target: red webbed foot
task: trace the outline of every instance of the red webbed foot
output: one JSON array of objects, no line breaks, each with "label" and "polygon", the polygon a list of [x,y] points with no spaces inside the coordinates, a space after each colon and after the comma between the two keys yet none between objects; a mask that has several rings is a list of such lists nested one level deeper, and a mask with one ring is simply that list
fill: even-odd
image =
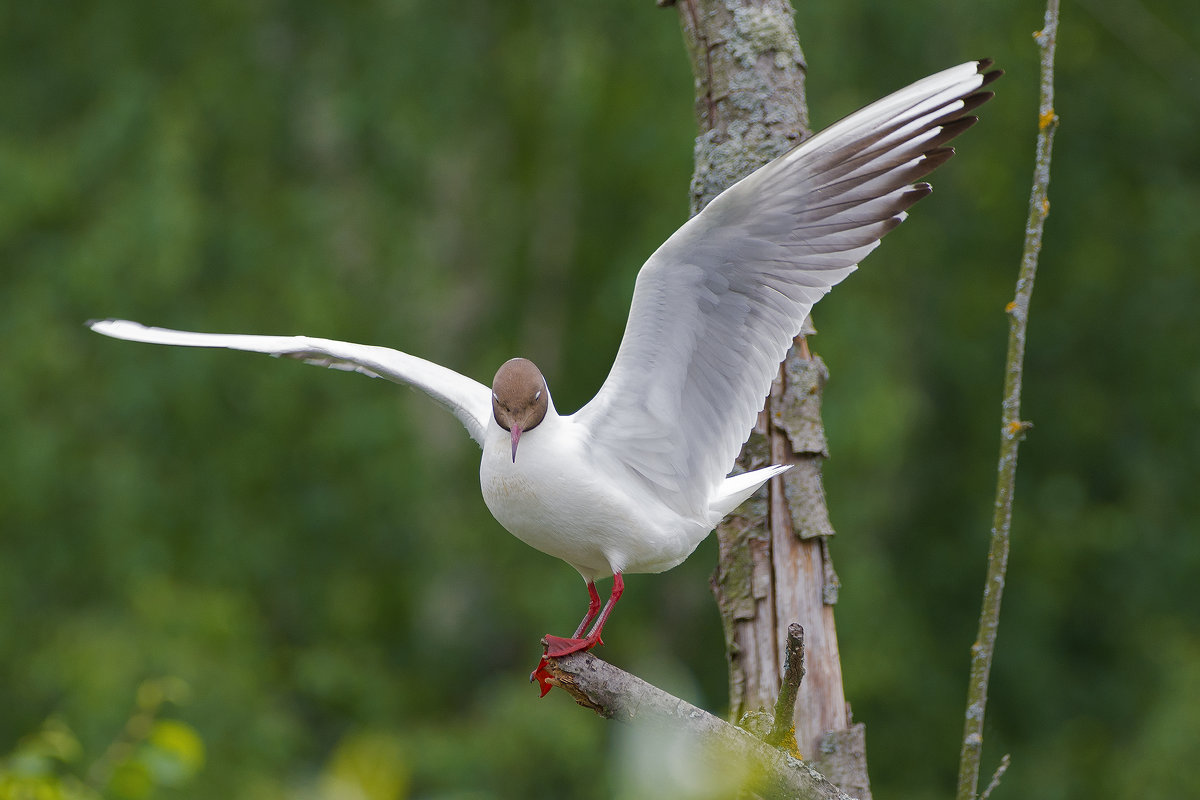
[{"label": "red webbed foot", "polygon": [[550,680],[552,676],[546,669],[547,657],[543,656],[540,661],[537,668],[530,674],[530,681],[539,684],[540,697],[545,697],[552,687]]},{"label": "red webbed foot", "polygon": [[546,657],[559,658],[577,652],[586,651],[603,643],[598,635],[581,638],[565,638],[547,634],[543,639],[546,649]]},{"label": "red webbed foot", "polygon": [[551,682],[552,675],[546,668],[549,658],[558,658],[574,653],[588,650],[602,642],[598,635],[585,638],[565,638],[547,634],[543,639],[545,653],[541,658],[537,667],[530,675],[530,681],[538,684],[541,698],[545,696],[553,686]]},{"label": "red webbed foot", "polygon": [[552,674],[546,669],[549,658],[557,658],[574,653],[590,649],[601,642],[598,637],[582,639],[574,638],[564,638],[548,634],[542,639],[546,652],[541,658],[537,667],[530,675],[530,681],[538,684],[541,698],[545,696],[553,686],[551,682]]}]

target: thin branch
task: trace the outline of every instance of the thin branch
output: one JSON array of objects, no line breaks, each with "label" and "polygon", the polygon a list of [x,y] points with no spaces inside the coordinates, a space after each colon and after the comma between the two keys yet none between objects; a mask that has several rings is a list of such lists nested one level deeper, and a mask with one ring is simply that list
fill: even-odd
[{"label": "thin branch", "polygon": [[1002,758],[988,785],[980,796],[980,800],[988,800],[991,794],[999,785],[1001,779],[1010,765],[1011,761],[1009,754],[1005,754]]},{"label": "thin branch", "polygon": [[794,715],[798,692],[805,673],[804,658],[804,627],[797,623],[792,623],[788,626],[784,673],[774,711],[774,720],[772,728],[766,739],[767,743],[777,747],[782,747],[796,755],[800,754],[795,735]]},{"label": "thin branch", "polygon": [[1041,50],[1041,88],[1035,168],[1022,258],[1014,299],[1005,309],[1010,317],[1010,326],[1002,414],[1002,423],[997,488],[987,572],[977,638],[971,649],[972,659],[956,798],[960,800],[976,800],[983,741],[983,728],[991,663],[993,657],[1009,551],[1011,522],[1018,448],[1031,423],[1020,419],[1021,387],[1028,315],[1041,246],[1044,223],[1049,211],[1048,190],[1052,143],[1058,120],[1053,104],[1054,55],[1059,15],[1059,0],[1047,0],[1044,28],[1034,36]]},{"label": "thin branch", "polygon": [[587,653],[576,653],[564,657],[547,659],[546,667],[552,683],[569,693],[577,703],[607,718],[660,731],[682,731],[697,751],[720,758],[732,768],[737,765],[745,768],[750,790],[764,798],[799,798],[803,800],[851,800],[808,764],[763,742],[744,730]]}]

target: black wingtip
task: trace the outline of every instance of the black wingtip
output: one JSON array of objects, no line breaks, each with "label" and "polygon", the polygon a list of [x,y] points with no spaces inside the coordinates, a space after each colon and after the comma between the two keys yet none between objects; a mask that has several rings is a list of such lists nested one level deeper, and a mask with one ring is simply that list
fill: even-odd
[{"label": "black wingtip", "polygon": [[983,80],[980,86],[985,86],[997,80],[1005,73],[999,69],[988,71],[994,63],[993,59],[989,58],[976,60],[977,70],[982,76]]},{"label": "black wingtip", "polygon": [[937,137],[937,145],[953,139],[978,123],[979,118],[973,115],[968,115],[955,118],[948,122],[942,124],[942,134]]},{"label": "black wingtip", "polygon": [[902,208],[906,209],[928,195],[932,193],[933,189],[929,183],[925,182],[921,182],[913,185],[902,195]]},{"label": "black wingtip", "polygon": [[920,182],[910,186],[899,195],[895,204],[891,207],[890,213],[896,215],[891,218],[894,222],[889,223],[885,231],[889,231],[901,223],[904,218],[903,213],[933,191],[930,184],[926,182]]},{"label": "black wingtip", "polygon": [[962,115],[967,115],[994,97],[994,92],[990,91],[983,91],[974,93],[963,98],[963,108],[958,112]]},{"label": "black wingtip", "polygon": [[955,153],[954,147],[944,146],[927,151],[924,155],[923,165],[931,172],[949,160]]}]

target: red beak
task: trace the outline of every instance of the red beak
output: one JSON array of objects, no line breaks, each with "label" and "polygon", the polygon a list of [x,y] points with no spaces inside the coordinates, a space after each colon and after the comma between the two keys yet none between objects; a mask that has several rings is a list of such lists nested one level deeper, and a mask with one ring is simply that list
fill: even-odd
[{"label": "red beak", "polygon": [[519,425],[513,425],[511,428],[512,456],[513,463],[515,463],[517,449],[522,430]]}]

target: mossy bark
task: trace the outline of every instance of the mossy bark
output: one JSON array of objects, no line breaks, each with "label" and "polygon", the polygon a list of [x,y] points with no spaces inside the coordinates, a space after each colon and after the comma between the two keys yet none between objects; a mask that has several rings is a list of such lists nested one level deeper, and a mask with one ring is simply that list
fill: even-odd
[{"label": "mossy bark", "polygon": [[[869,798],[863,729],[851,724],[843,692],[833,608],[839,586],[829,558],[828,537],[833,535],[821,480],[821,466],[828,453],[820,414],[821,392],[829,373],[800,336],[788,354],[757,427],[738,460],[738,469],[749,470],[776,462],[796,465],[718,526],[719,562],[712,583],[724,625],[730,676],[730,707],[733,720],[774,707],[781,681],[788,624],[797,621],[804,627],[806,672],[795,709],[796,741],[805,757],[834,766],[847,789]],[[783,0],[676,0],[695,78],[696,116],[700,131],[695,143],[695,168],[691,189],[693,213],[697,213],[717,194],[756,168],[795,146],[810,134],[804,87],[807,68],[788,3]]]}]

